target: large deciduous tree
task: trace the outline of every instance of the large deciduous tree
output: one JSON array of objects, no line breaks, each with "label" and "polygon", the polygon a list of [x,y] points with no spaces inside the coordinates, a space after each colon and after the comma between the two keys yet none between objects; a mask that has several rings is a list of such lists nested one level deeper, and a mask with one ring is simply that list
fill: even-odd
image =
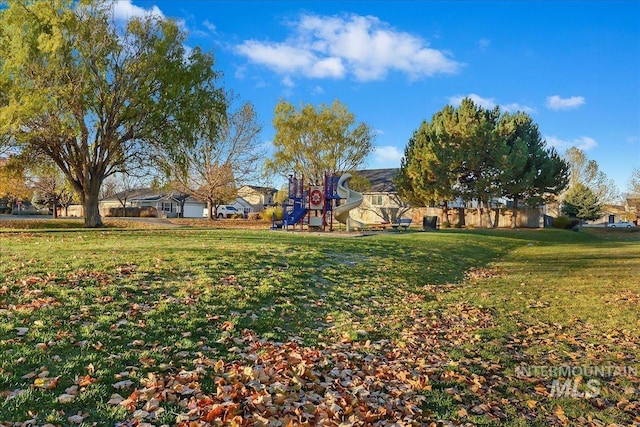
[{"label": "large deciduous tree", "polygon": [[220,129],[197,142],[193,147],[189,147],[185,150],[186,168],[173,168],[175,188],[207,202],[208,216],[211,220],[217,218],[217,207],[237,197],[237,190],[241,185],[250,183],[259,176],[259,164],[265,156],[259,139],[262,129],[253,105],[247,102],[224,119]]},{"label": "large deciduous tree", "polygon": [[571,147],[565,151],[564,157],[570,168],[570,174],[569,189],[580,183],[590,189],[597,197],[600,203],[613,204],[619,201],[620,195],[617,187],[614,181],[608,177],[604,172],[600,170],[598,163],[595,160],[589,159],[584,151],[576,147]]},{"label": "large deciduous tree", "polygon": [[187,51],[183,44],[185,36],[174,22],[151,17],[131,19],[125,26],[116,25],[107,2],[60,0],[7,0],[7,6],[0,11],[0,87],[0,134],[9,134],[19,146],[24,156],[45,155],[61,169],[81,199],[87,228],[101,226],[102,222],[98,209],[98,196],[103,181],[126,165],[146,163],[155,158],[179,158],[179,147],[192,145],[199,139],[201,131],[215,125],[226,111],[226,96],[216,85],[218,75],[213,69],[213,57],[197,48]]},{"label": "large deciduous tree", "polygon": [[331,106],[321,105],[318,109],[309,103],[298,110],[291,104],[283,100],[277,104],[273,121],[276,132],[273,142],[275,149],[274,156],[265,163],[266,170],[284,176],[294,173],[303,174],[311,182],[322,182],[325,173],[332,174],[355,170],[362,165],[372,151],[375,134],[368,124],[362,122],[356,124],[355,116],[347,110],[345,105],[336,100]]}]

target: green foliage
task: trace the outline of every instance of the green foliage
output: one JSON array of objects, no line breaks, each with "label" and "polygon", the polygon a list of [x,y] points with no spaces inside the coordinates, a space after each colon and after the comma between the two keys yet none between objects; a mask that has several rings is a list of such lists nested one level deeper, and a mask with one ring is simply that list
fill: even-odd
[{"label": "green foliage", "polygon": [[29,2],[11,0],[0,12],[0,51],[4,52],[0,66],[0,93],[6,94],[0,101],[0,134],[9,134],[27,155],[46,155],[61,169],[80,197],[85,210],[85,224],[93,228],[102,224],[98,209],[98,194],[104,179],[117,172],[166,158],[181,162],[181,147],[193,145],[204,134],[214,134],[226,109],[225,93],[214,86],[219,75],[213,70],[213,57],[196,47],[187,54],[184,47],[185,36],[174,22],[151,17],[135,18],[123,29],[113,28],[110,4],[102,2],[74,2],[66,0],[37,0]]},{"label": "green foliage", "polygon": [[514,205],[514,212],[512,225],[515,229],[517,218],[517,206],[519,201],[523,201],[528,205],[539,205],[542,201],[544,195],[552,194],[557,195],[564,190],[568,182],[569,167],[565,161],[559,156],[554,148],[547,149],[544,142],[541,138],[538,128],[527,114],[519,112],[514,114],[502,113],[498,125],[498,131],[505,144],[505,154],[501,162],[502,175],[500,181],[502,195],[511,199]]},{"label": "green foliage", "polygon": [[560,216],[553,219],[553,227],[555,228],[568,229],[572,229],[579,225],[581,223],[578,219],[562,215],[564,216]]},{"label": "green foliage", "polygon": [[564,214],[582,220],[596,220],[602,216],[602,206],[597,196],[591,189],[580,183],[577,183],[567,191],[561,209]]},{"label": "green foliage", "polygon": [[[553,149],[545,149],[536,125],[526,113],[500,114],[498,109],[488,110],[476,105],[469,99],[464,99],[458,108],[447,106],[433,116],[431,122],[424,121],[409,140],[396,182],[400,194],[414,204],[425,206],[431,203],[442,204],[446,212],[448,202],[460,196],[466,200],[477,199],[487,206],[490,199],[499,196],[506,196],[513,199],[516,206],[518,201],[539,201],[545,193],[558,194],[566,186],[568,167]],[[486,224],[492,224],[488,216]]]},{"label": "green foliage", "polygon": [[275,220],[280,222],[283,218],[283,209],[280,207],[269,207],[265,209],[264,209],[260,215],[263,220],[270,221],[274,218],[274,213],[275,215]]},{"label": "green foliage", "polygon": [[286,176],[292,173],[305,176],[307,182],[323,182],[324,174],[342,173],[355,170],[361,165],[372,151],[375,134],[369,125],[363,122],[356,124],[355,116],[347,110],[345,105],[336,100],[329,106],[322,104],[317,108],[310,104],[302,106],[299,111],[289,102],[282,100],[276,105],[273,123],[276,133],[273,140],[275,150],[273,157],[265,163],[266,171]]}]

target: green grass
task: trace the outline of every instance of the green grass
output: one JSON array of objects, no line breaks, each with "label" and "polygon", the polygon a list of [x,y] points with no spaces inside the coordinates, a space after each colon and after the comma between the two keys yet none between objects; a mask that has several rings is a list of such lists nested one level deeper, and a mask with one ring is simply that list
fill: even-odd
[{"label": "green grass", "polygon": [[[640,233],[595,231],[527,230],[445,230],[435,233],[388,233],[364,237],[259,231],[177,229],[157,230],[96,230],[3,232],[0,241],[0,422],[24,422],[35,417],[38,424],[71,425],[76,414],[84,424],[112,425],[139,417],[155,425],[180,423],[193,397],[192,417],[213,415],[213,400],[222,393],[219,378],[244,390],[244,397],[225,394],[227,404],[237,402],[234,414],[268,413],[248,403],[251,393],[267,392],[274,383],[290,392],[271,391],[276,418],[301,398],[300,392],[315,396],[326,378],[351,379],[344,392],[356,388],[358,370],[384,380],[366,386],[390,394],[402,389],[401,399],[418,404],[422,412],[411,416],[423,424],[443,418],[482,425],[562,425],[565,417],[578,426],[592,418],[607,423],[630,424],[640,395],[638,374],[598,379],[600,395],[591,399],[549,396],[552,379],[539,375],[523,378],[516,375],[518,367],[555,366],[639,366],[640,286]],[[125,398],[137,395],[135,390],[149,390],[149,378],[163,378],[155,385],[162,410],[146,416],[134,412],[149,404],[149,397],[136,399],[130,406],[107,403],[115,392]],[[197,382],[188,383],[199,392],[174,399],[165,391],[180,381],[180,371],[196,372]],[[244,378],[251,366],[286,366],[258,384],[252,374]],[[413,378],[425,379],[419,386],[404,387]],[[306,373],[299,360],[316,366]],[[379,416],[391,420],[398,414],[390,412]],[[314,400],[316,415],[325,410]],[[325,404],[329,395],[318,395]]]}]

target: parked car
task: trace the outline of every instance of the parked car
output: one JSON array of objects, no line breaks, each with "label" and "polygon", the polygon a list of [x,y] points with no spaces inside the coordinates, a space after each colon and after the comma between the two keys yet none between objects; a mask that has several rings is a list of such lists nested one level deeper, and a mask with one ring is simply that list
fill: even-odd
[{"label": "parked car", "polygon": [[607,224],[607,227],[612,228],[630,228],[635,227],[637,226],[633,222],[620,220],[620,221],[613,223],[611,223]]},{"label": "parked car", "polygon": [[233,216],[234,215],[240,215],[241,213],[235,206],[227,205],[220,205],[217,209],[217,217],[220,218],[229,218]]}]

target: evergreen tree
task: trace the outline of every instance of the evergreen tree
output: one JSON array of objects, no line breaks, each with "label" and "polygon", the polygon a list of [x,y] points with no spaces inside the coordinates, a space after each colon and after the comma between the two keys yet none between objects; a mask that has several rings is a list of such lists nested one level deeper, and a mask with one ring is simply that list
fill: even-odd
[{"label": "evergreen tree", "polygon": [[562,211],[565,215],[576,218],[582,221],[587,220],[595,220],[601,217],[602,213],[602,205],[594,192],[583,184],[578,182],[567,191],[562,207]]}]

